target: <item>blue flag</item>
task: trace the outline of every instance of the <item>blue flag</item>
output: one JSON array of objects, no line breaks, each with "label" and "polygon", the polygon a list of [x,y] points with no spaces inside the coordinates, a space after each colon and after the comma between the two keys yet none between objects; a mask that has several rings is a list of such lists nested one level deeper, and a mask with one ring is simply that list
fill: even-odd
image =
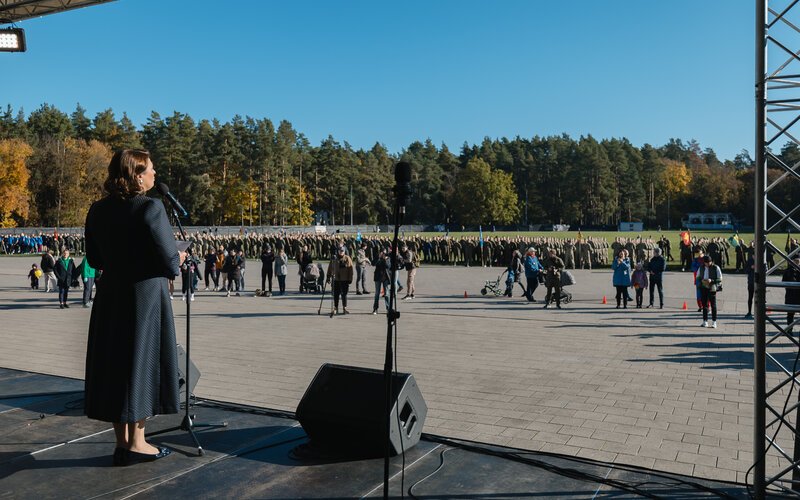
[{"label": "blue flag", "polygon": [[479,231],[480,235],[479,242],[481,249],[484,245],[484,240],[482,230],[482,226],[479,226]]},{"label": "blue flag", "polygon": [[360,230],[358,230],[357,233],[356,241],[360,242],[362,240],[362,236]]}]

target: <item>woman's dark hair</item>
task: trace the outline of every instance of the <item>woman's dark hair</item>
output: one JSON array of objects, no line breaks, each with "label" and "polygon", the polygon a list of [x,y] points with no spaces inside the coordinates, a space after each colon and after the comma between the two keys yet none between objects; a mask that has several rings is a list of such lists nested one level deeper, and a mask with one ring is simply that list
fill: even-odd
[{"label": "woman's dark hair", "polygon": [[146,170],[150,155],[148,151],[136,149],[125,149],[115,153],[110,162],[108,168],[108,175],[104,183],[104,188],[110,195],[122,198],[129,198],[145,192],[142,186],[138,181],[136,176],[142,173]]},{"label": "woman's dark hair", "polygon": [[706,255],[703,257],[703,261],[706,263],[708,263],[712,262],[712,258],[708,255]]}]

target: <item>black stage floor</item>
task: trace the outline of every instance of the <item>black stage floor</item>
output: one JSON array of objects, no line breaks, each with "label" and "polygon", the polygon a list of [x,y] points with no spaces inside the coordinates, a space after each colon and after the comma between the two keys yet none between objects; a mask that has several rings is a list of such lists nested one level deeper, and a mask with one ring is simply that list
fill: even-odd
[{"label": "black stage floor", "polygon": [[[109,425],[82,417],[82,381],[0,368],[0,499],[33,498],[238,498],[283,499],[317,498],[344,499],[382,496],[383,459],[296,461],[288,453],[306,440],[303,430],[292,416],[264,409],[217,402],[203,402],[193,409],[200,421],[228,421],[228,428],[202,430],[197,434],[206,453],[199,457],[187,433],[179,430],[151,438],[154,443],[173,447],[173,455],[157,462],[125,467],[111,467],[114,435]],[[428,436],[406,453],[404,478],[401,474],[402,457],[392,458],[391,496],[428,499],[611,498],[656,497],[679,498],[747,498],[745,486],[712,481],[562,456],[449,440]],[[179,425],[181,416],[157,417],[148,422],[148,432]]]}]

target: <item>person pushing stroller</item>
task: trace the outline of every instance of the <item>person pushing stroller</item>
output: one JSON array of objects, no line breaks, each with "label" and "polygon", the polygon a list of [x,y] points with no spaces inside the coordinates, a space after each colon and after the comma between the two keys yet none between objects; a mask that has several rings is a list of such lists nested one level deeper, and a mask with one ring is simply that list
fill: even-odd
[{"label": "person pushing stroller", "polygon": [[555,250],[550,249],[545,272],[545,284],[547,291],[544,308],[549,308],[550,303],[554,300],[558,309],[561,309],[561,271],[564,267],[564,261],[558,257]]}]

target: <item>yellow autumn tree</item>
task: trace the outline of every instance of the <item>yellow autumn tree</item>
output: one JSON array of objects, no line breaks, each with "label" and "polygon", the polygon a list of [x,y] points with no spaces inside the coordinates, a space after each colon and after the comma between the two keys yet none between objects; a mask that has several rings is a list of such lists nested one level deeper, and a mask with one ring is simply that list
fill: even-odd
[{"label": "yellow autumn tree", "polygon": [[113,153],[108,146],[103,143],[93,140],[88,142],[78,139],[67,138],[64,142],[64,149],[63,160],[65,169],[61,169],[59,198],[61,202],[59,209],[59,220],[62,226],[82,226],[85,221],[86,215],[91,204],[103,196],[102,185],[106,175],[107,167]]},{"label": "yellow autumn tree", "polygon": [[28,188],[28,182],[30,175],[25,161],[33,154],[32,148],[22,140],[16,139],[0,140],[0,227],[15,227],[18,220],[23,221],[28,215],[30,194]]},{"label": "yellow autumn tree", "polygon": [[301,187],[297,179],[292,178],[288,183],[290,195],[293,203],[288,207],[288,224],[293,225],[310,225],[313,220],[313,211],[311,210],[312,198],[310,194],[305,188]]},{"label": "yellow autumn tree", "polygon": [[672,160],[662,159],[664,167],[661,174],[661,179],[663,187],[663,196],[666,197],[666,204],[668,227],[671,225],[672,215],[672,209],[671,204],[672,200],[690,192],[689,186],[692,181],[692,174],[684,163]]},{"label": "yellow autumn tree", "polygon": [[674,160],[662,160],[664,164],[664,168],[662,172],[662,178],[664,193],[668,198],[672,198],[678,195],[686,193],[689,191],[688,187],[692,180],[692,176],[689,170],[685,164]]},{"label": "yellow autumn tree", "polygon": [[226,181],[224,188],[225,197],[222,204],[222,223],[237,225],[241,224],[248,225],[256,224],[258,221],[258,200],[259,193],[258,184],[252,180],[246,180],[230,177]]}]

